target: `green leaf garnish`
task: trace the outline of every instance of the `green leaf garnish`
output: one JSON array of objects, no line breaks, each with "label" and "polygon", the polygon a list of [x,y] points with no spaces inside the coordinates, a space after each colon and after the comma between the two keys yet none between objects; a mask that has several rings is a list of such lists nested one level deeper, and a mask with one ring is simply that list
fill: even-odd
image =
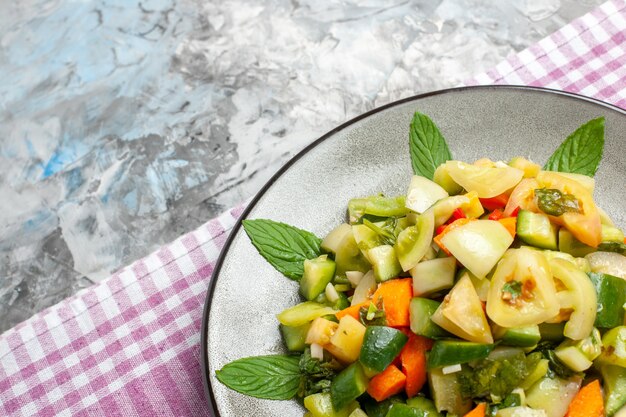
[{"label": "green leaf garnish", "polygon": [[412,165],[414,173],[432,180],[436,169],[439,165],[453,158],[445,140],[435,123],[427,116],[422,113],[416,112],[413,117],[410,127],[409,142]]},{"label": "green leaf garnish", "polygon": [[243,227],[260,254],[275,268],[289,278],[299,280],[303,274],[303,264],[305,259],[312,259],[321,255],[320,245],[321,239],[309,232],[286,224],[265,219],[255,219],[253,220],[243,220]]},{"label": "green leaf garnish", "polygon": [[573,173],[581,174],[593,177],[598,169],[603,154],[604,142],[604,130],[605,120],[603,116],[589,121],[578,128],[557,148],[543,168],[545,170]]},{"label": "green leaf garnish", "polygon": [[301,380],[300,361],[300,356],[278,355],[268,355],[238,359],[226,365],[220,370],[216,371],[216,376],[219,381],[228,387],[243,394],[259,398],[277,400],[287,400],[293,398],[299,390]]},{"label": "green leaf garnish", "polygon": [[513,280],[508,282],[503,285],[501,292],[510,294],[512,300],[514,300],[520,296],[521,296],[522,292],[522,283],[518,281]]}]

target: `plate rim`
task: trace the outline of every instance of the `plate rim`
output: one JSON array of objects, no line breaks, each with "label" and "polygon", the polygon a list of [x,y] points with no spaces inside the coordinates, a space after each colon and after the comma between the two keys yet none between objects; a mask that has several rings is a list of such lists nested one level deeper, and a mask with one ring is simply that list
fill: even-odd
[{"label": "plate rim", "polygon": [[225,258],[234,239],[238,234],[244,220],[272,185],[293,165],[301,158],[325,140],[344,129],[361,120],[387,109],[410,102],[430,97],[472,90],[496,90],[529,91],[567,97],[591,103],[626,116],[626,110],[604,101],[576,93],[544,87],[507,84],[493,84],[455,87],[437,90],[411,96],[385,104],[358,115],[334,128],[313,141],[290,159],[268,180],[254,196],[239,216],[231,230],[227,239],[215,263],[210,279],[204,303],[201,327],[201,365],[205,399],[214,417],[221,417],[213,392],[210,376],[210,371],[208,356],[208,324],[215,287]]}]

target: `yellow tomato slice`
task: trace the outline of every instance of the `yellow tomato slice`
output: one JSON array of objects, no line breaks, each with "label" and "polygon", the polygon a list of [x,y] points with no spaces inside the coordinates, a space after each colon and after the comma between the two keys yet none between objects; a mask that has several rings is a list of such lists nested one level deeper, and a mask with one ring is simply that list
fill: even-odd
[{"label": "yellow tomato slice", "polygon": [[501,194],[515,187],[521,180],[524,174],[521,170],[507,166],[503,167],[480,166],[468,164],[460,161],[448,161],[446,164],[449,173],[454,181],[468,191],[476,191],[479,198],[490,198]]},{"label": "yellow tomato slice", "polygon": [[557,315],[560,308],[550,267],[546,259],[540,252],[525,248],[508,250],[498,265],[491,280],[487,301],[486,311],[489,318],[498,325],[506,328],[530,326],[541,323]]},{"label": "yellow tomato slice", "polygon": [[565,193],[570,194],[577,198],[580,204],[582,213],[567,212],[562,215],[557,217],[551,216],[551,220],[565,227],[580,241],[592,247],[597,247],[601,242],[601,223],[600,214],[593,200],[592,196],[585,187],[578,182],[554,172],[541,171],[537,177],[537,182],[541,188],[546,188],[557,189]]}]

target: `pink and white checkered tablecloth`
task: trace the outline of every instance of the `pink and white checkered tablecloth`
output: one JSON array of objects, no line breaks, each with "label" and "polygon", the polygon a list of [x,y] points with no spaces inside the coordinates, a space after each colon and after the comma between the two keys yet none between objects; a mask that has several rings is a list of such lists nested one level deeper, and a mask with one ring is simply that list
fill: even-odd
[{"label": "pink and white checkered tablecloth", "polygon": [[[118,416],[210,416],[204,394],[200,362],[200,333],[204,299],[213,268],[230,230],[243,210],[242,206],[225,213],[149,256],[136,262],[100,283],[38,314],[0,336],[0,415],[18,416],[89,415]],[[590,96],[626,108],[626,0],[612,0],[474,79],[467,84],[521,84],[559,89]]]}]

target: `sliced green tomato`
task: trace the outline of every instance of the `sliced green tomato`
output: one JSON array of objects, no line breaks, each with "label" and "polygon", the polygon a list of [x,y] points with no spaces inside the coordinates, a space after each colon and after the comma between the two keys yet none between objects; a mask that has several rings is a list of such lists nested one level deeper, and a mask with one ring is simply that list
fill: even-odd
[{"label": "sliced green tomato", "polygon": [[340,410],[335,410],[332,405],[331,397],[331,393],[316,393],[308,396],[304,398],[304,407],[310,412],[312,417],[349,417],[350,413],[355,409],[358,408],[358,403],[355,401]]},{"label": "sliced green tomato", "polygon": [[[597,302],[596,292],[593,284],[588,276],[571,263],[562,259],[554,259],[550,261],[550,265],[554,278],[559,280],[563,285],[566,288],[558,293],[558,297],[561,309],[573,309],[571,316],[564,329],[564,335],[569,338],[575,340],[580,340],[587,337],[593,329],[596,316]],[[562,300],[566,300],[564,304]]]},{"label": "sliced green tomato", "polygon": [[493,337],[479,298],[474,288],[468,275],[464,274],[461,278],[455,285],[432,316],[431,320],[442,328],[463,339],[478,343],[493,343]]},{"label": "sliced green tomato", "polygon": [[367,257],[367,251],[372,248],[382,245],[383,243],[376,232],[367,226],[363,224],[352,225],[352,233],[354,237],[356,244],[363,254]]},{"label": "sliced green tomato", "polygon": [[405,229],[399,234],[395,245],[394,245],[398,259],[403,270],[407,271],[416,266],[429,250],[433,238],[434,228],[434,219],[432,210],[429,210],[417,217],[415,226],[410,226]]},{"label": "sliced green tomato", "polygon": [[344,223],[335,228],[330,232],[326,236],[323,240],[321,244],[321,248],[323,251],[335,254],[339,248],[343,240],[347,234],[351,232],[351,225]]},{"label": "sliced green tomato", "polygon": [[351,224],[358,222],[363,215],[370,215],[384,217],[405,216],[408,211],[405,205],[405,196],[391,197],[386,197],[378,195],[362,198],[356,198],[349,200],[348,204],[349,220]]},{"label": "sliced green tomato", "polygon": [[348,417],[368,417],[366,413],[360,408],[358,408],[353,411],[352,412]]},{"label": "sliced green tomato", "polygon": [[440,291],[449,289],[454,285],[454,281],[456,268],[456,260],[452,257],[439,258],[421,262],[411,269],[410,272],[413,279],[413,291],[414,295],[419,296],[429,295]]},{"label": "sliced green tomato", "polygon": [[473,165],[458,161],[449,161],[445,163],[452,179],[467,191],[476,191],[479,198],[490,198],[501,194],[515,187],[522,179],[524,175],[524,171],[511,167],[490,167]]},{"label": "sliced green tomato", "polygon": [[435,227],[439,227],[448,221],[452,215],[455,210],[464,206],[468,206],[470,204],[470,200],[467,196],[463,195],[458,195],[444,198],[436,202],[432,207],[434,218]]},{"label": "sliced green tomato", "polygon": [[[557,251],[547,250],[542,250],[541,252],[548,261],[557,258],[563,259],[572,263],[577,266],[577,268],[586,273],[591,271],[589,263],[585,258],[577,258],[567,253]],[[534,250],[537,248],[526,246],[522,246],[522,247]]]},{"label": "sliced green tomato", "polygon": [[532,386],[530,389],[526,390],[526,404],[535,409],[544,409],[547,417],[563,417],[566,413],[569,405],[572,400],[581,387],[582,378],[579,374],[567,379],[544,377]]},{"label": "sliced green tomato", "polygon": [[293,326],[291,327],[301,326],[312,321],[317,318],[322,316],[336,313],[336,310],[322,304],[310,301],[308,301],[296,305],[285,310],[276,316],[280,323],[286,326]]},{"label": "sliced green tomato", "polygon": [[407,208],[418,213],[422,213],[432,206],[435,202],[448,196],[448,192],[436,183],[422,176],[413,176],[409,186],[405,203]]},{"label": "sliced green tomato", "polygon": [[607,252],[595,252],[584,257],[589,261],[592,273],[593,272],[601,273],[615,276],[626,280],[626,256],[617,253]]},{"label": "sliced green tomato", "polygon": [[339,320],[339,325],[330,340],[330,344],[323,347],[327,350],[340,361],[344,363],[352,363],[358,359],[361,349],[366,329],[364,325],[350,315],[346,315]]},{"label": "sliced green tomato", "polygon": [[501,223],[497,221],[487,220],[476,220],[455,228],[444,235],[441,240],[450,253],[471,272],[478,278],[482,278],[486,276],[510,246],[513,241],[513,237]]},{"label": "sliced green tomato", "polygon": [[396,252],[395,247],[390,245],[381,245],[367,251],[367,257],[371,263],[374,276],[377,282],[382,282],[398,276],[402,271]]},{"label": "sliced green tomato", "polygon": [[487,314],[490,319],[500,326],[509,328],[530,326],[541,323],[556,316],[559,312],[559,304],[556,294],[556,290],[549,265],[546,259],[540,252],[524,248],[509,250],[499,263],[491,279],[490,287],[487,300]]},{"label": "sliced green tomato", "polygon": [[433,179],[435,183],[442,187],[449,195],[453,195],[458,194],[462,192],[463,188],[453,180],[449,173],[448,166],[444,163],[439,166],[435,171]]}]

